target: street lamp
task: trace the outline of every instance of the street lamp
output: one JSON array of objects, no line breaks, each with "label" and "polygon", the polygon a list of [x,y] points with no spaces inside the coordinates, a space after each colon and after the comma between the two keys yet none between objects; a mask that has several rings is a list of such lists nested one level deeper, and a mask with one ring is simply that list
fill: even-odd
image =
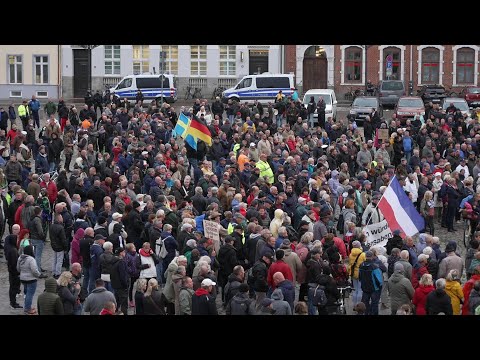
[{"label": "street lamp", "polygon": [[165,76],[164,76],[167,53],[166,51],[160,51],[160,61],[159,65],[160,69],[161,90],[161,106],[163,106],[164,96],[164,90],[163,88]]}]

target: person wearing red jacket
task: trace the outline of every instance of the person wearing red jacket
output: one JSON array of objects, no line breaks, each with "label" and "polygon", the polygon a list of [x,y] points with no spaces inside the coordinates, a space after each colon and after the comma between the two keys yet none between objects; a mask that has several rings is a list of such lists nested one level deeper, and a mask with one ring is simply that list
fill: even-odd
[{"label": "person wearing red jacket", "polygon": [[284,252],[282,249],[278,249],[275,253],[276,262],[272,263],[269,269],[267,278],[267,282],[270,288],[273,290],[277,287],[273,280],[273,276],[276,272],[280,272],[283,274],[284,278],[293,282],[293,275],[290,268],[283,259],[284,257]]},{"label": "person wearing red jacket", "polygon": [[50,175],[51,174],[47,173],[43,175],[43,180],[40,184],[41,189],[42,188],[46,188],[47,190],[48,198],[51,204],[53,204],[57,198],[58,194],[58,192],[56,184],[52,181],[50,181]]},{"label": "person wearing red jacket", "polygon": [[414,288],[416,290],[419,286],[419,282],[423,275],[429,273],[427,268],[428,256],[429,255],[421,254],[418,257],[418,263],[413,266],[412,273],[412,277],[411,281]]},{"label": "person wearing red jacket", "polygon": [[416,315],[426,315],[426,311],[425,307],[426,303],[427,295],[431,292],[435,290],[435,288],[433,285],[433,280],[432,275],[428,274],[424,274],[419,282],[419,286],[416,288],[412,302],[415,307],[415,311]]},{"label": "person wearing red jacket", "polygon": [[470,294],[473,288],[476,281],[480,281],[480,265],[477,265],[473,271],[473,274],[469,280],[464,284],[463,289],[464,299],[464,303],[462,307],[462,315],[472,315],[474,314],[470,314],[469,307],[470,309],[469,302]]}]

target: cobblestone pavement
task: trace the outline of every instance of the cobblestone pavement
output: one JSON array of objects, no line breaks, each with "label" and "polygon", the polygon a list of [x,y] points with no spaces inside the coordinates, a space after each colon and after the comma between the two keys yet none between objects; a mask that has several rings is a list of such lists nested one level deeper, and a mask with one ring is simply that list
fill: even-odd
[{"label": "cobblestone pavement", "polygon": [[[10,309],[8,291],[9,287],[8,274],[5,258],[3,256],[0,260],[0,315],[23,315],[23,309],[15,310]],[[452,240],[457,240],[459,250],[463,257],[465,250],[463,242],[463,222],[461,222],[456,224],[457,231],[453,233],[448,233],[445,228],[441,228],[439,223],[435,223],[436,229],[436,236],[440,237],[443,250],[447,241]],[[49,242],[47,242],[44,248],[42,259],[42,267],[47,270],[47,274],[51,276],[52,272],[51,272],[53,256],[53,251]],[[39,279],[36,294],[35,294],[33,303],[36,308],[37,296],[44,291],[45,279]],[[221,299],[220,294],[217,297],[217,306],[219,313],[224,316],[225,312],[221,304]],[[350,297],[347,301],[347,314],[353,314]],[[380,315],[390,315],[390,310],[388,309],[380,309]],[[23,306],[23,298],[19,296],[18,301]],[[133,309],[129,309],[129,314],[133,314]],[[298,285],[297,287],[297,298],[298,296]],[[23,293],[23,286],[22,288],[22,295]]]}]

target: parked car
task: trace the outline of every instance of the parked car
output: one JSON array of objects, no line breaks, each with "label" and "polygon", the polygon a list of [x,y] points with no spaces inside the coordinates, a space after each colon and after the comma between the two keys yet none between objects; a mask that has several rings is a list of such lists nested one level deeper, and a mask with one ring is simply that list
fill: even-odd
[{"label": "parked car", "polygon": [[[311,96],[313,96],[316,104],[318,101],[320,96],[322,96],[325,102],[325,120],[327,121],[331,118],[336,119],[337,111],[337,101],[336,96],[334,90],[328,89],[309,89],[305,94],[303,99],[303,103],[306,108],[310,100]],[[313,117],[318,118],[317,110],[315,110]]]},{"label": "parked car", "polygon": [[451,97],[453,98],[444,98],[441,106],[443,110],[445,110],[452,104],[463,113],[461,114],[465,116],[465,115],[470,116],[470,109],[466,100],[462,98],[455,98]]},{"label": "parked car", "polygon": [[480,87],[472,86],[468,86],[463,89],[461,93],[461,96],[466,100],[467,104],[471,107],[476,107],[480,106]]},{"label": "parked car", "polygon": [[383,80],[379,82],[378,91],[378,95],[380,104],[384,105],[390,105],[394,107],[400,97],[406,95],[405,88],[403,81],[397,80]]},{"label": "parked car", "polygon": [[408,119],[414,119],[416,115],[425,116],[425,108],[424,103],[421,97],[417,96],[403,96],[405,97],[400,97],[394,109],[394,113],[396,114],[397,119],[401,120],[402,122]]},{"label": "parked car", "polygon": [[432,102],[433,103],[441,103],[443,98],[447,97],[444,86],[437,84],[431,84],[429,85],[424,85],[418,90],[417,95],[421,97],[424,103]]},{"label": "parked car", "polygon": [[383,115],[383,108],[378,99],[379,98],[367,96],[360,96],[356,97],[352,104],[352,107],[350,111],[350,115],[353,115],[358,126],[363,125],[366,116],[371,114],[373,109],[377,110],[381,118]]}]

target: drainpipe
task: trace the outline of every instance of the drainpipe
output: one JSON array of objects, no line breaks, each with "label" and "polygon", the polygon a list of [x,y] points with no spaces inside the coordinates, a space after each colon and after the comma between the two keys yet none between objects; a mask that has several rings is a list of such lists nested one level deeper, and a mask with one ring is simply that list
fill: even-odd
[{"label": "drainpipe", "polygon": [[280,63],[280,71],[281,73],[285,73],[285,45],[281,45]]},{"label": "drainpipe", "polygon": [[57,64],[57,72],[58,70],[57,77],[57,85],[58,91],[57,89],[58,94],[58,98],[61,98],[62,96],[62,83],[61,68],[62,70],[61,63],[61,46],[63,45],[58,45]]},{"label": "drainpipe", "polygon": [[410,45],[410,79],[408,80],[413,81],[413,45]]}]

